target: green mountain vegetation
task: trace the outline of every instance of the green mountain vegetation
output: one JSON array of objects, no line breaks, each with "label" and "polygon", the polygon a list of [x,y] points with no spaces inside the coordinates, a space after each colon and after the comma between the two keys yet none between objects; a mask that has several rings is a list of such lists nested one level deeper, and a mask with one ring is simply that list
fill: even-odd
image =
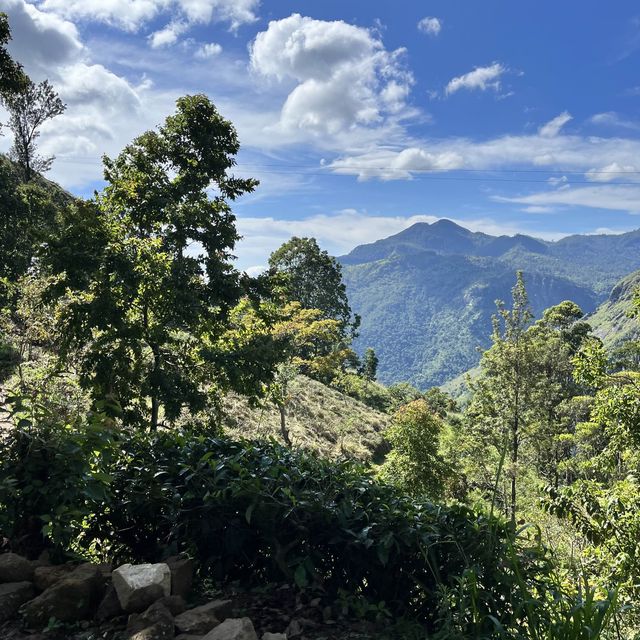
[{"label": "green mountain vegetation", "polygon": [[476,365],[479,359],[479,348],[486,349],[496,299],[507,300],[515,272],[523,270],[534,315],[538,318],[543,310],[566,299],[573,300],[587,313],[595,310],[619,279],[640,266],[640,230],[620,235],[572,236],[556,242],[546,242],[523,235],[494,237],[483,233],[471,232],[446,219],[432,224],[419,223],[400,233],[369,245],[360,246],[341,259],[348,295],[354,311],[362,317],[357,348],[373,347],[379,356],[379,380],[389,383],[405,380],[423,389],[444,383]]},{"label": "green mountain vegetation", "polygon": [[[573,237],[557,243],[474,234],[448,222],[420,225],[336,261],[311,238],[292,238],[271,255],[269,271],[254,279],[234,269],[233,250],[238,237],[232,204],[259,186],[255,180],[232,176],[240,144],[234,127],[205,95],[183,96],[160,127],[139,136],[115,158],[104,158],[106,187],[89,199],[73,198],[40,176],[53,160],[37,156],[37,128],[63,108],[51,86],[27,82],[3,48],[9,36],[6,17],[0,14],[0,73],[7,64],[15,81],[0,84],[0,97],[12,115],[9,129],[40,111],[26,145],[13,130],[15,150],[0,162],[0,303],[0,636],[24,638],[41,631],[52,640],[176,638],[173,613],[158,599],[165,589],[144,589],[157,599],[147,610],[128,618],[120,608],[103,626],[98,617],[98,581],[108,564],[159,562],[181,552],[196,566],[196,598],[232,594],[240,611],[255,610],[257,594],[288,593],[287,629],[291,637],[382,640],[636,640],[640,626],[640,364],[638,272],[624,278],[588,324],[583,311],[593,310],[620,276],[637,268],[638,231],[621,236]],[[46,608],[28,631],[18,606],[48,601],[49,586],[36,599],[33,561],[92,562],[96,595],[65,600],[57,618]],[[417,389],[467,368],[475,363],[464,406],[439,388]],[[353,341],[360,326],[365,344],[379,332],[382,347],[357,356]],[[387,387],[376,380],[392,366],[398,383]],[[50,588],[78,589],[78,581],[69,576]],[[21,563],[27,579],[16,583],[15,562]],[[513,272],[525,258],[535,269]],[[317,621],[298,615],[316,608]]]},{"label": "green mountain vegetation", "polygon": [[635,340],[640,336],[640,332],[637,321],[629,315],[633,308],[634,295],[640,285],[640,271],[636,271],[619,281],[613,288],[607,300],[603,303],[592,313],[586,319],[593,328],[594,334],[601,339],[608,350],[612,350],[631,340]]}]

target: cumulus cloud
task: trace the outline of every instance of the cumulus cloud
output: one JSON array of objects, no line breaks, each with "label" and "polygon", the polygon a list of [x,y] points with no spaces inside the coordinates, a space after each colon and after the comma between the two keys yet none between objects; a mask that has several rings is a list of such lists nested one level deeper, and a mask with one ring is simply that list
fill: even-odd
[{"label": "cumulus cloud", "polygon": [[423,32],[431,36],[436,36],[440,33],[442,26],[441,20],[435,17],[423,17],[418,23],[418,29]]},{"label": "cumulus cloud", "polygon": [[217,43],[207,43],[202,45],[197,49],[195,53],[195,57],[201,59],[207,59],[212,58],[219,55],[222,51],[222,46]]},{"label": "cumulus cloud", "polygon": [[539,128],[539,132],[542,137],[554,137],[558,135],[565,124],[566,124],[574,118],[566,111],[563,112]]},{"label": "cumulus cloud", "polygon": [[[135,85],[114,73],[103,65],[92,62],[89,53],[83,45],[73,24],[55,15],[45,13],[23,0],[0,0],[0,10],[8,13],[14,37],[9,46],[12,55],[24,65],[27,72],[35,81],[48,77],[67,106],[66,112],[43,126],[40,144],[43,153],[57,155],[50,177],[68,187],[83,186],[102,177],[100,156],[104,153],[114,155],[133,137],[160,120],[161,113],[172,108],[174,96],[152,93],[149,83]],[[10,143],[9,137],[0,138],[0,144],[5,150]]]},{"label": "cumulus cloud", "polygon": [[476,90],[485,91],[488,89],[499,90],[501,86],[500,78],[508,69],[499,62],[495,62],[487,67],[477,67],[472,71],[460,76],[454,78],[450,80],[445,89],[445,94],[450,95],[460,90]]},{"label": "cumulus cloud", "polygon": [[228,23],[233,31],[244,24],[251,23],[257,19],[256,13],[260,0],[45,0],[38,5],[41,10],[69,19],[75,19],[91,22],[100,22],[135,33],[152,21],[165,16],[171,19],[168,25],[157,32],[157,38],[151,37],[151,45],[158,46],[169,43],[170,32],[175,33],[175,29],[170,29],[171,25],[184,24],[186,29],[190,25],[218,22]]},{"label": "cumulus cloud", "polygon": [[403,66],[404,49],[388,52],[381,41],[372,31],[340,21],[323,21],[294,14],[287,18],[270,22],[267,29],[257,35],[250,49],[251,68],[257,76],[280,83],[287,91],[276,129],[284,140],[314,139],[328,143],[327,136],[334,138],[368,129],[378,129],[389,124],[390,116],[402,113],[414,78]]},{"label": "cumulus cloud", "polygon": [[180,36],[188,30],[188,26],[186,22],[178,22],[180,21],[170,23],[162,29],[152,33],[149,37],[149,41],[152,47],[156,48],[173,45],[177,42]]}]

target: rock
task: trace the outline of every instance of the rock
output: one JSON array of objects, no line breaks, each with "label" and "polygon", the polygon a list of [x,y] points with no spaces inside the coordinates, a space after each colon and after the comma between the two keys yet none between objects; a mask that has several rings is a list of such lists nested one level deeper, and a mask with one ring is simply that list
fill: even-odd
[{"label": "rock", "polygon": [[172,595],[170,596],[161,598],[157,602],[161,604],[167,608],[174,617],[185,612],[186,608],[186,603],[183,597],[176,595]]},{"label": "rock", "polygon": [[63,622],[73,622],[90,618],[103,593],[104,582],[99,568],[95,565],[88,563],[79,566],[66,577],[50,587],[40,595],[26,604],[23,608],[27,625],[32,628],[44,627],[52,617]]},{"label": "rock", "polygon": [[265,632],[262,637],[262,640],[287,640],[287,635],[283,633],[275,633]]},{"label": "rock", "polygon": [[127,627],[129,640],[173,640],[174,636],[174,622],[172,614],[166,606],[160,602],[155,602],[142,614],[133,614],[129,616]]},{"label": "rock", "polygon": [[302,634],[302,626],[298,620],[293,619],[289,624],[285,632],[286,636],[290,638],[296,637]]},{"label": "rock", "polygon": [[176,639],[174,640],[202,640],[203,636],[199,635],[187,634],[180,634],[174,638]]},{"label": "rock", "polygon": [[250,619],[245,617],[237,619],[230,618],[226,620],[219,625],[203,637],[202,640],[258,640],[254,627]]},{"label": "rock", "polygon": [[69,565],[58,565],[56,566],[40,566],[35,568],[33,578],[34,583],[37,589],[41,592],[52,586],[64,578],[68,577],[73,570],[73,566]]},{"label": "rock", "polygon": [[10,619],[15,615],[20,607],[26,602],[35,596],[35,591],[32,583],[25,581],[0,584],[0,623]]},{"label": "rock", "polygon": [[232,606],[232,600],[215,600],[204,605],[190,609],[175,617],[175,625],[179,632],[191,634],[206,634],[223,621],[230,615]]},{"label": "rock", "polygon": [[14,583],[33,580],[34,569],[31,563],[22,556],[9,552],[0,555],[0,583]]},{"label": "rock", "polygon": [[141,612],[162,597],[171,595],[171,572],[166,562],[158,564],[143,564],[137,565],[125,564],[112,572],[112,579],[118,598],[123,609],[128,612]]},{"label": "rock", "polygon": [[120,604],[114,585],[110,585],[99,605],[95,617],[98,622],[103,622],[110,619],[121,616],[125,613]]},{"label": "rock", "polygon": [[181,556],[172,556],[165,561],[171,571],[171,594],[187,597],[192,587],[194,576],[194,562],[189,558]]}]

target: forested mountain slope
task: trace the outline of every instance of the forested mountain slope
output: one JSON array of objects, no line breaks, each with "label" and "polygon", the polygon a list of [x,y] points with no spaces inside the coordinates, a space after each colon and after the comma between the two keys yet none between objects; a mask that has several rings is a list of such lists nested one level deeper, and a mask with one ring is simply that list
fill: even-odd
[{"label": "forested mountain slope", "polygon": [[619,235],[571,236],[556,242],[549,242],[522,235],[496,237],[467,230],[450,221],[442,220],[433,224],[419,223],[400,233],[369,245],[359,246],[341,259],[350,302],[363,319],[359,339],[359,347],[373,346],[380,360],[379,377],[385,384],[405,379],[422,388],[441,384],[478,363],[478,347],[488,346],[496,298],[508,301],[516,270],[523,270],[533,310],[537,316],[546,308],[566,299],[574,300],[586,312],[593,312],[621,277],[640,267],[640,230]]},{"label": "forested mountain slope", "polygon": [[637,318],[628,317],[631,310],[634,292],[640,285],[640,271],[635,271],[622,279],[614,286],[608,299],[600,305],[594,313],[586,319],[592,327],[595,334],[603,340],[605,347],[609,350],[614,349],[629,340],[638,339],[639,335]]}]

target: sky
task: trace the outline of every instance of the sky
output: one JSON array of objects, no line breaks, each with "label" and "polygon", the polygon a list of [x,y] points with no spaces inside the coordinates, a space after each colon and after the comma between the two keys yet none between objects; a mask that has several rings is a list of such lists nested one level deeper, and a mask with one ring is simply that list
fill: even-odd
[{"label": "sky", "polygon": [[[573,233],[618,233],[640,227],[640,5],[634,1],[571,0],[535,2],[452,0],[314,0],[0,0],[0,11],[7,12],[14,37],[8,49],[36,82],[48,77],[68,107],[64,114],[44,126],[40,150],[57,157],[49,176],[77,195],[88,197],[102,185],[101,155],[115,156],[135,136],[162,123],[182,94],[206,93],[238,130],[241,146],[236,174],[260,179],[256,192],[233,203],[242,240],[236,249],[238,267],[255,273],[266,264],[269,253],[293,235],[314,237],[331,253],[340,256],[360,244],[391,235],[414,223],[449,218],[473,230],[496,234],[524,233],[552,240]],[[10,138],[0,138],[0,151],[8,149]]]}]

